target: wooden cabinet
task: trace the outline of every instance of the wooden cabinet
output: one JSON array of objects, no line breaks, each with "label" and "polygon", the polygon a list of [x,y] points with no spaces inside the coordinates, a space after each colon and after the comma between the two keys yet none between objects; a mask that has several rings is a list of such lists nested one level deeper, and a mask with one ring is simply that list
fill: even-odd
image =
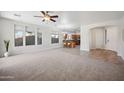
[{"label": "wooden cabinet", "polygon": [[70,41],[64,41],[63,43],[63,47],[70,48],[75,48],[76,46],[76,42]]}]

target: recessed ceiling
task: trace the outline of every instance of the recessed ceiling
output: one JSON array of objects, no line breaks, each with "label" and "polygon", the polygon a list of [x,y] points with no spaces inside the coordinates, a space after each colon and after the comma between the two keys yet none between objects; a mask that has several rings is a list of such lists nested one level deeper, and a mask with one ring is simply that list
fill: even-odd
[{"label": "recessed ceiling", "polygon": [[56,21],[58,22],[42,22],[42,18],[38,18],[32,17],[37,15],[38,16],[42,14],[38,11],[1,11],[0,14],[1,17],[14,20],[28,23],[40,25],[59,27],[57,28],[61,29],[66,30],[79,28],[81,24],[85,25],[89,24],[93,24],[93,23],[105,21],[114,20],[118,19],[124,16],[124,12],[120,11],[52,11],[48,12],[52,15],[56,15],[56,13],[59,17]]}]

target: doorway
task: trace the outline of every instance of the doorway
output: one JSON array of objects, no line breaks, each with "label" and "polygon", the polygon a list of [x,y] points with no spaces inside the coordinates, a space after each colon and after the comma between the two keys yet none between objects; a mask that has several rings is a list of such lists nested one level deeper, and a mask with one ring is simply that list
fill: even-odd
[{"label": "doorway", "polygon": [[63,35],[63,47],[66,48],[79,48],[80,50],[80,33],[74,32],[64,32]]},{"label": "doorway", "polygon": [[108,26],[106,27],[99,27],[91,29],[90,30],[90,49],[94,49],[98,48],[110,50],[117,51],[117,49],[118,43],[117,45],[118,41],[118,27],[116,26]]}]

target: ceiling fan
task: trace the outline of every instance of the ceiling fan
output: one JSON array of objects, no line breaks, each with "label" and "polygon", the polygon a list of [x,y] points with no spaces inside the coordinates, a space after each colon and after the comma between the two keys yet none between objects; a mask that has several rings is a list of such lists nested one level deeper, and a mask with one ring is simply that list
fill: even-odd
[{"label": "ceiling fan", "polygon": [[58,18],[58,15],[56,15],[50,16],[48,13],[48,11],[40,11],[42,15],[40,16],[33,16],[35,17],[39,17],[44,19],[41,21],[45,22],[43,21],[50,21],[55,22],[57,21],[53,19],[56,18]]}]

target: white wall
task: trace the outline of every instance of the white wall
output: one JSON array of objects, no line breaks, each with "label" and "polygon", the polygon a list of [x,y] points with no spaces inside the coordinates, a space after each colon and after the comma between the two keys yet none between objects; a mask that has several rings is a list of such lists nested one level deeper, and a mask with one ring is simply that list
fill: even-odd
[{"label": "white wall", "polygon": [[80,50],[85,51],[89,51],[89,46],[90,48],[89,43],[90,45],[89,39],[89,35],[90,33],[88,28],[86,27],[88,26],[81,25],[81,26],[80,30],[81,28],[80,33],[80,38],[81,36],[80,40],[81,44],[80,42]]},{"label": "white wall", "polygon": [[120,18],[120,22],[118,30],[118,51],[119,55],[123,57],[124,60],[124,16],[121,20]]},{"label": "white wall", "polygon": [[[9,52],[11,55],[16,54],[31,52],[38,51],[45,49],[54,48],[61,47],[62,45],[62,35],[61,31],[60,31],[57,29],[55,29],[51,27],[52,28],[48,27],[44,27],[36,25],[29,24],[25,23],[18,22],[6,19],[0,18],[0,56],[3,55],[4,51],[5,52],[4,42],[2,41],[6,40],[10,40],[10,45]],[[21,25],[25,27],[26,26],[32,27],[35,31],[36,33],[38,27],[39,29],[40,27],[40,31],[42,32],[42,45],[35,45],[29,46],[15,47],[14,44],[14,24]],[[51,44],[51,33],[59,33],[59,44]]]}]

